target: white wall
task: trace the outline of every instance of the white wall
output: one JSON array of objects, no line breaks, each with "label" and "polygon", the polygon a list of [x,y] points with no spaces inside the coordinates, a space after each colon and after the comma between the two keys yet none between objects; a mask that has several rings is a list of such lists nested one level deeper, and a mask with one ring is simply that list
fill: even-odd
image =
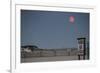
[{"label": "white wall", "polygon": [[[0,13],[0,73],[8,73],[8,71],[10,66],[9,62],[10,64],[10,14],[9,16],[10,12],[10,1],[8,0],[0,0],[0,10],[1,8]],[[97,66],[95,67],[88,68],[90,67],[82,68],[68,68],[70,69],[66,68],[68,69],[51,70],[52,71],[47,70],[42,72],[37,72],[40,73],[57,73],[55,72],[60,73],[81,73],[79,72],[84,73],[99,73],[100,71],[100,52],[99,54],[100,48],[99,44],[100,38],[100,32],[99,34],[100,28],[99,29],[100,25],[100,21],[99,23],[100,19],[99,21],[100,17],[99,19],[100,15],[100,2],[99,2],[100,0],[33,0],[36,2],[47,2],[45,3],[50,2],[55,3],[57,2],[62,3],[77,4],[82,4],[91,5],[95,5],[97,9],[96,12],[97,17],[96,18],[97,24],[94,24],[97,26],[96,31],[96,39],[95,37],[96,43],[96,48],[93,48],[97,50]]]}]

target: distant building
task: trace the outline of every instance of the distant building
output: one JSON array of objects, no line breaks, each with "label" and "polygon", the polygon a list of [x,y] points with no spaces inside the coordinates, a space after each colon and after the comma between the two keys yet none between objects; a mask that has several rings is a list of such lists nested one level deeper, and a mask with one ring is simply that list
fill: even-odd
[{"label": "distant building", "polygon": [[26,46],[21,46],[21,51],[26,52],[31,52],[36,49],[38,49],[38,47],[34,45],[24,45]]}]

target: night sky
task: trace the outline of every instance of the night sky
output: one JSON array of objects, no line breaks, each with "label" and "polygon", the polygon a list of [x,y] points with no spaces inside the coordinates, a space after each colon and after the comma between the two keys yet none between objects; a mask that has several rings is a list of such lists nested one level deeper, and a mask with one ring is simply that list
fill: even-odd
[{"label": "night sky", "polygon": [[36,45],[40,48],[48,48],[46,49],[55,48],[77,48],[77,38],[80,37],[86,37],[87,41],[89,41],[89,13],[82,13],[68,12],[64,12],[48,11],[43,11],[27,10],[21,10],[21,45]]}]

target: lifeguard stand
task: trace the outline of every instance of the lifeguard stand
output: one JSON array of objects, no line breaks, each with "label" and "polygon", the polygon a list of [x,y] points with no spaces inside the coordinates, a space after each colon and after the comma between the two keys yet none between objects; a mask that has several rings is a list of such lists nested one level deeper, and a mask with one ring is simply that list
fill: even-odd
[{"label": "lifeguard stand", "polygon": [[86,38],[82,37],[84,38],[77,38],[78,42],[78,58],[80,61],[81,57],[84,61],[85,59],[85,57],[86,53],[85,55],[86,47]]}]

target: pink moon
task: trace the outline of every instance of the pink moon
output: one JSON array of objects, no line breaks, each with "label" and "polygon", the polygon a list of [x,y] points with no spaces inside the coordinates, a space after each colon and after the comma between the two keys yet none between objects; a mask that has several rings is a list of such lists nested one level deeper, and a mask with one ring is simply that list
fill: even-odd
[{"label": "pink moon", "polygon": [[70,16],[69,18],[69,22],[72,23],[74,23],[75,19],[75,17],[74,16]]}]

